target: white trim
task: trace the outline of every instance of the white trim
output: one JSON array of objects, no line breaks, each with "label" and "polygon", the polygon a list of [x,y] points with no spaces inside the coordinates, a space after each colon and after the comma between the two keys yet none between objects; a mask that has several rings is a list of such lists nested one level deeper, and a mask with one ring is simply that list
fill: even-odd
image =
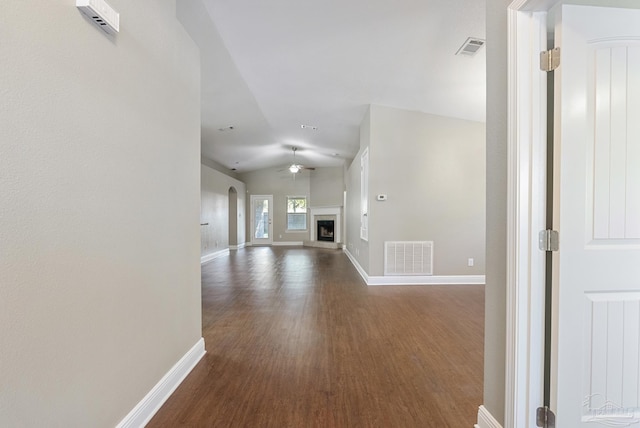
[{"label": "white trim", "polygon": [[[274,199],[273,195],[250,195],[250,225],[249,231],[251,231],[250,238],[250,245],[255,246],[268,246],[273,243],[274,215]],[[268,230],[268,238],[256,238],[254,233],[255,219],[255,215],[254,202],[259,199],[268,199],[268,206],[269,222],[267,226]]]},{"label": "white trim", "polygon": [[204,339],[200,338],[196,343],[162,378],[115,428],[133,428],[144,427],[151,419],[170,396],[192,370],[205,354],[205,346]]},{"label": "white trim", "polygon": [[201,264],[203,264],[214,259],[228,255],[229,255],[229,250],[228,248],[212,253],[211,253],[201,257]]},{"label": "white trim", "polygon": [[334,224],[334,241],[338,243],[342,241],[342,206],[326,206],[324,207],[311,207],[310,210],[310,226],[309,224],[310,241],[316,241],[316,217],[321,216],[336,216],[336,220]]},{"label": "white trim", "polygon": [[485,284],[485,275],[474,275],[426,276],[369,276],[351,253],[346,248],[343,250],[365,282],[369,286],[394,285],[447,285],[451,284],[456,285],[476,284],[481,285]]},{"label": "white trim", "polygon": [[481,285],[485,284],[485,275],[443,275],[437,276],[431,275],[429,276],[369,276],[367,284],[371,286],[386,285],[447,285],[451,284],[458,285]]},{"label": "white trim", "polygon": [[[305,195],[286,195],[286,201],[285,212],[286,216],[285,220],[286,226],[285,233],[299,233],[308,232],[309,228],[309,222],[310,220],[308,203],[309,201],[309,197]],[[307,208],[304,213],[306,218],[306,229],[289,229],[288,215],[291,214],[304,214],[302,213],[288,213],[288,205],[289,199],[304,199]]]},{"label": "white trim", "polygon": [[555,0],[516,0],[508,7],[508,69],[507,220],[506,344],[505,367],[505,426],[524,428],[535,427],[535,409],[542,404],[544,360],[544,282],[545,254],[537,249],[537,232],[545,228],[546,188],[546,74],[539,71],[539,52],[547,48],[546,12]]},{"label": "white trim", "polygon": [[480,405],[478,412],[478,421],[476,425],[473,426],[476,428],[503,428],[500,424],[491,414],[485,407],[484,405]]},{"label": "white trim", "polygon": [[243,244],[235,245],[231,245],[229,246],[229,250],[239,250],[245,248],[246,244],[247,243],[241,243]]},{"label": "white trim", "polygon": [[300,241],[281,241],[279,242],[274,242],[273,241],[272,246],[302,246],[304,242]]},{"label": "white trim", "polygon": [[369,277],[365,270],[362,267],[356,259],[349,251],[345,246],[343,250],[358,272],[366,284],[368,284]]}]

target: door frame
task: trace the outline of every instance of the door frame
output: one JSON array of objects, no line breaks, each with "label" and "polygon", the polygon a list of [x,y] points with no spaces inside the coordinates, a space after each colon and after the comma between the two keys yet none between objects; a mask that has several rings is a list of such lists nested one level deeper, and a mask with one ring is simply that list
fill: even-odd
[{"label": "door frame", "polygon": [[505,427],[536,427],[535,410],[543,404],[545,280],[545,252],[538,250],[538,231],[546,229],[547,107],[547,75],[539,69],[539,53],[547,48],[547,11],[561,0],[514,0],[508,8],[508,69],[507,216],[506,351],[505,360]]},{"label": "door frame", "polygon": [[[250,195],[250,237],[250,241],[252,246],[261,245],[272,245],[273,241],[273,218],[274,212],[273,195]],[[269,222],[268,226],[269,232],[269,238],[261,241],[257,241],[254,234],[255,216],[255,212],[253,206],[256,199],[268,199],[270,204],[269,209]]]}]

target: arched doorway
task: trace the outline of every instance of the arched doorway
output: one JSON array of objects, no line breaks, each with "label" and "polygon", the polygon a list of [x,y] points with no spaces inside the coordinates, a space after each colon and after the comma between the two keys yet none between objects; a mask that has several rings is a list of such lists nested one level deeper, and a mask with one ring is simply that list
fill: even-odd
[{"label": "arched doorway", "polygon": [[230,187],[228,193],[228,215],[229,223],[228,234],[229,250],[238,250],[238,196],[237,191],[234,187]]}]

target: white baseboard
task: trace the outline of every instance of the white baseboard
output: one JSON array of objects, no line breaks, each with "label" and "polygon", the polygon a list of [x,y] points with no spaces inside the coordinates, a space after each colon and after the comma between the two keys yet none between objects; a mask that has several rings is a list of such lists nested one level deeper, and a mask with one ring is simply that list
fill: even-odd
[{"label": "white baseboard", "polygon": [[478,411],[478,422],[475,426],[475,428],[502,428],[501,424],[497,421],[485,407],[481,405]]},{"label": "white baseboard", "polygon": [[447,285],[451,284],[460,285],[481,285],[485,284],[485,275],[433,275],[431,276],[369,276],[368,285],[372,286],[387,285]]},{"label": "white baseboard", "polygon": [[229,249],[224,249],[201,257],[201,264],[203,264],[214,259],[224,256],[229,255]]},{"label": "white baseboard", "polygon": [[367,285],[371,286],[390,285],[449,285],[447,284],[463,285],[474,284],[481,285],[485,284],[485,275],[469,275],[425,276],[369,276],[350,252],[345,247],[344,251],[352,263]]},{"label": "white baseboard", "polygon": [[302,246],[304,242],[300,241],[282,241],[280,242],[274,242],[273,241],[272,246]]},{"label": "white baseboard", "polygon": [[368,285],[369,277],[365,270],[362,267],[356,259],[345,246],[343,250],[358,272],[366,284]]},{"label": "white baseboard", "polygon": [[130,412],[115,428],[135,428],[144,427],[151,419],[170,396],[205,354],[205,346],[204,339],[200,338],[198,342],[177,362],[149,392]]},{"label": "white baseboard", "polygon": [[245,248],[246,244],[247,243],[241,243],[243,244],[235,245],[231,245],[229,246],[229,250],[239,250]]}]

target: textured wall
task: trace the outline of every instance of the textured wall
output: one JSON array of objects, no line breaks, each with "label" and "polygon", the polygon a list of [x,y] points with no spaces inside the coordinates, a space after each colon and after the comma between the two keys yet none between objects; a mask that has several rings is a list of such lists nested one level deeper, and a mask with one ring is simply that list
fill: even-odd
[{"label": "textured wall", "polygon": [[199,60],[197,49],[175,18],[175,1],[145,0],[109,0],[121,14],[121,33],[115,38],[108,37],[66,0],[26,0],[0,2],[0,155],[0,427],[114,427],[201,337],[199,249],[199,183],[200,143]]}]

